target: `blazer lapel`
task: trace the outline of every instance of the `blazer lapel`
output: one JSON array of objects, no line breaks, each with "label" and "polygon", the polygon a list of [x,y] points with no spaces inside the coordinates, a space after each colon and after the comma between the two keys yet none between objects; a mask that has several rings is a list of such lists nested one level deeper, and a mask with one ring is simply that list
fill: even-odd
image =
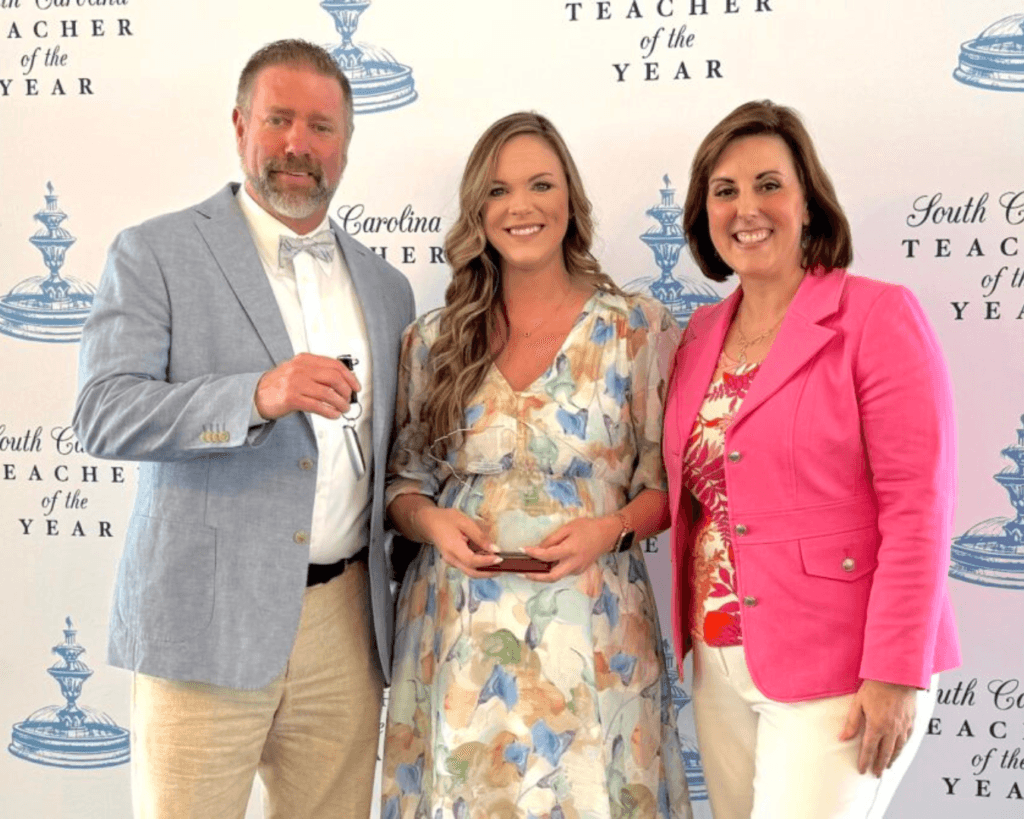
[{"label": "blazer lapel", "polygon": [[[727,330],[741,298],[741,292],[738,288],[722,301],[708,309],[699,327],[687,328],[677,356],[678,368],[675,377],[680,379],[680,389],[673,391],[681,396],[676,406],[675,418],[680,437],[680,446],[684,449],[713,375]],[[697,315],[691,318],[691,324]]]},{"label": "blazer lapel", "polygon": [[276,301],[247,225],[235,198],[237,186],[230,183],[220,192],[194,209],[197,214],[196,224],[208,247],[276,365],[293,357],[294,352]]},{"label": "blazer lapel", "polygon": [[790,306],[769,352],[751,385],[733,421],[733,429],[791,379],[805,365],[835,336],[835,330],[820,326],[819,322],[836,312],[845,283],[846,271],[837,270],[822,274],[808,272],[804,277]]},{"label": "blazer lapel", "polygon": [[[389,305],[387,295],[374,274],[374,270],[368,255],[373,253],[354,241],[332,220],[331,225],[343,254],[362,310],[373,362],[371,378],[374,396],[385,396],[391,393],[398,368],[393,341],[400,330],[391,326],[390,317],[394,314],[393,305]],[[381,447],[388,447],[386,436],[394,407],[376,406],[373,413],[372,424],[373,445],[377,457],[381,457]]]}]

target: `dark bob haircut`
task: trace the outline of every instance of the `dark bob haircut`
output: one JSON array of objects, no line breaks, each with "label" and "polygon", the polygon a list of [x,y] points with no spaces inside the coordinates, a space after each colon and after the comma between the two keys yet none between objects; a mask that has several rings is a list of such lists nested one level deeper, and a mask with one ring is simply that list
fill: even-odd
[{"label": "dark bob haircut", "polygon": [[716,281],[725,281],[733,272],[716,252],[710,236],[706,205],[711,173],[728,145],[738,138],[760,135],[779,136],[789,148],[807,204],[810,221],[804,234],[802,265],[806,270],[845,268],[852,262],[852,239],[848,221],[838,201],[832,182],[819,160],[808,132],[794,109],[765,100],[745,103],[730,113],[709,132],[700,145],[693,159],[684,209],[683,226],[692,254],[705,276]]}]

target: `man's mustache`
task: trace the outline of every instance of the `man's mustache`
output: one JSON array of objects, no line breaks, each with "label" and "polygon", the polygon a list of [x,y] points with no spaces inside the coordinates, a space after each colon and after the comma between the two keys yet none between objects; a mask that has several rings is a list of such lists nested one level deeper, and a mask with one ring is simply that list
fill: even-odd
[{"label": "man's mustache", "polygon": [[264,176],[274,172],[309,173],[319,185],[323,181],[323,167],[313,159],[293,156],[283,160],[274,158],[267,161],[264,167]]}]

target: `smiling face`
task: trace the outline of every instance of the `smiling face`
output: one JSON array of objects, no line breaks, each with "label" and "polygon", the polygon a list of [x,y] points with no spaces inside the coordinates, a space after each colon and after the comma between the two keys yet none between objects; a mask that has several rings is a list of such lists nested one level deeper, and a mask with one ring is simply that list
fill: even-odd
[{"label": "smiling face", "polygon": [[725,148],[710,175],[706,205],[709,231],[714,246],[720,256],[740,277],[783,278],[800,275],[802,271],[801,237],[803,228],[810,220],[804,192],[789,149],[781,137],[774,135],[756,135],[737,138]]},{"label": "smiling face", "polygon": [[522,135],[510,139],[498,153],[483,210],[484,229],[487,239],[500,255],[503,272],[565,271],[562,244],[567,231],[569,212],[569,195],[566,175],[558,156],[543,138],[531,135]]},{"label": "smiling face", "polygon": [[309,233],[323,221],[345,165],[347,149],[346,114],[343,93],[337,80],[300,65],[270,65],[261,71],[255,81],[248,112],[236,108],[233,115],[238,150],[246,177],[246,188],[255,201],[268,212],[299,234]]}]

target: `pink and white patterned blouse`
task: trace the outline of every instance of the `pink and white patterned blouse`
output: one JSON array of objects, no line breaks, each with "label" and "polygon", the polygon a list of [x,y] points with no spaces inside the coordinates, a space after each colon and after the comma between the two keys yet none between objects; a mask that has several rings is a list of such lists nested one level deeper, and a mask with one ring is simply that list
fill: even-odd
[{"label": "pink and white patterned blouse", "polygon": [[742,645],[740,605],[736,589],[735,564],[730,530],[723,463],[726,433],[761,364],[739,363],[727,355],[723,350],[687,443],[683,461],[683,484],[702,505],[702,516],[693,537],[690,571],[693,592],[690,616],[690,628],[693,638],[713,647]]}]

